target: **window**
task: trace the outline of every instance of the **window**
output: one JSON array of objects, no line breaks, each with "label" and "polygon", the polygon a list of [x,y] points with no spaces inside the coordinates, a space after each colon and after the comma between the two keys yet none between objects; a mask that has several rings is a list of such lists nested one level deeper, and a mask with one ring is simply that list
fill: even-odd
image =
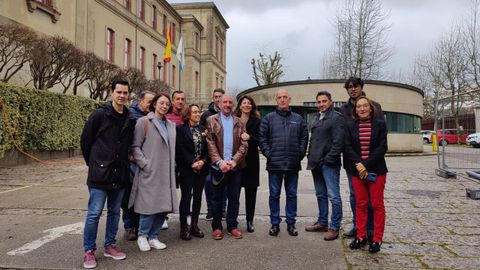
[{"label": "window", "polygon": [[162,34],[165,38],[167,35],[167,16],[165,15],[163,15],[163,27]]},{"label": "window", "polygon": [[195,96],[197,99],[199,95],[199,72],[197,71],[195,71],[195,86],[194,90]]},{"label": "window", "polygon": [[131,40],[127,39],[125,39],[124,50],[124,68],[128,69],[131,65]]},{"label": "window", "polygon": [[157,79],[157,55],[155,54],[153,54],[152,61],[152,77],[154,80]]},{"label": "window", "polygon": [[41,3],[47,6],[53,7],[53,5],[52,0],[36,0],[36,1]]},{"label": "window", "polygon": [[154,30],[157,30],[157,9],[155,5],[152,5],[152,26]]},{"label": "window", "polygon": [[163,67],[163,80],[166,84],[167,82],[167,69],[169,65],[165,65],[165,61]]},{"label": "window", "polygon": [[386,117],[387,129],[389,132],[400,133],[417,133],[420,131],[421,123],[421,118],[417,116],[408,114],[389,112],[384,112]]},{"label": "window", "polygon": [[175,78],[176,66],[174,65],[172,65],[172,82],[171,84],[173,88],[177,87],[175,85]]},{"label": "window", "polygon": [[139,4],[138,13],[139,18],[143,21],[145,21],[145,0],[139,0]]},{"label": "window", "polygon": [[200,40],[199,33],[197,32],[195,32],[194,47],[197,52],[199,52],[200,44]]},{"label": "window", "polygon": [[216,85],[215,83],[217,89],[218,87],[219,89],[219,79],[220,78],[216,77]]},{"label": "window", "polygon": [[140,47],[140,72],[143,74],[145,74],[145,49],[144,47]]},{"label": "window", "polygon": [[115,33],[112,29],[108,28],[107,27],[106,40],[106,58],[108,62],[114,63],[114,44],[114,33]]},{"label": "window", "polygon": [[223,52],[224,50],[223,41],[220,41],[220,61],[223,65],[224,61],[224,58],[223,57],[224,53]]},{"label": "window", "polygon": [[215,58],[216,56],[218,60],[219,54],[219,38],[220,37],[216,36],[215,49]]},{"label": "window", "polygon": [[173,44],[175,44],[176,37],[175,33],[176,35],[176,27],[175,23],[172,22],[172,27],[171,42]]},{"label": "window", "polygon": [[124,4],[125,8],[129,11],[131,11],[131,0],[124,0]]}]

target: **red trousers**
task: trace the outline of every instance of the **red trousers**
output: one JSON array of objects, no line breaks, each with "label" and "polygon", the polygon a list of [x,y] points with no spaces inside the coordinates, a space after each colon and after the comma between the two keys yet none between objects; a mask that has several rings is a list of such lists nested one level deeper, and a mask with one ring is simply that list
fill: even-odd
[{"label": "red trousers", "polygon": [[367,235],[366,223],[367,225],[368,205],[369,196],[370,194],[370,199],[373,210],[374,220],[374,230],[373,241],[382,243],[383,233],[384,235],[386,213],[384,203],[384,192],[386,181],[386,174],[382,175],[378,175],[375,182],[368,182],[358,177],[352,175],[352,181],[355,195],[356,213],[356,219],[357,237],[361,239],[365,238]]}]

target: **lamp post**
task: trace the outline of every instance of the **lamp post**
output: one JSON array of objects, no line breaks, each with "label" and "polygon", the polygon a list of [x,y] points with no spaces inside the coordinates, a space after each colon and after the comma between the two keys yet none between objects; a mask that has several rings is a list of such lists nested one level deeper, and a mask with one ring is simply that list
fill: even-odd
[{"label": "lamp post", "polygon": [[163,67],[161,62],[159,62],[157,63],[158,73],[158,78],[160,81],[160,72],[162,67]]}]

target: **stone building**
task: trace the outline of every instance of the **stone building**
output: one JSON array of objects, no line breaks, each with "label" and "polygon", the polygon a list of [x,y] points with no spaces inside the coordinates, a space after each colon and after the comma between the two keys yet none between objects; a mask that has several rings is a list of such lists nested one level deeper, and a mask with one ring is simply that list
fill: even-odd
[{"label": "stone building", "polygon": [[[111,62],[122,68],[134,67],[143,72],[147,79],[161,79],[173,88],[186,91],[188,100],[204,104],[209,103],[212,89],[218,87],[226,87],[226,32],[229,27],[222,15],[213,2],[170,5],[166,0],[2,0],[0,4],[0,24],[17,23],[31,28],[40,33],[48,35],[58,35],[66,38],[82,50],[93,52],[98,56]],[[163,63],[168,29],[171,24],[173,31],[171,63]],[[183,70],[180,70],[179,61],[175,56],[181,35],[184,40],[185,63]],[[25,72],[14,79],[20,82],[29,81]]]}]

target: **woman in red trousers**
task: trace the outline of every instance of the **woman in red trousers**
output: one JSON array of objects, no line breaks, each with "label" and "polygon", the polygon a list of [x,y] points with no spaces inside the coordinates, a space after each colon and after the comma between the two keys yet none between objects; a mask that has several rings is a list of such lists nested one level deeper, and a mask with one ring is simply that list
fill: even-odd
[{"label": "woman in red trousers", "polygon": [[367,232],[366,228],[368,207],[368,200],[370,199],[374,213],[374,229],[373,240],[370,244],[368,249],[370,253],[375,253],[380,251],[385,225],[385,219],[384,192],[386,181],[386,176],[388,171],[385,160],[385,155],[387,151],[387,130],[385,121],[374,118],[375,110],[371,100],[366,97],[361,97],[355,102],[353,116],[354,120],[347,124],[345,150],[345,154],[347,158],[344,166],[347,172],[352,175],[352,181],[354,189],[357,216],[356,221],[357,233],[356,238],[348,245],[352,249],[359,249],[367,244]]}]

